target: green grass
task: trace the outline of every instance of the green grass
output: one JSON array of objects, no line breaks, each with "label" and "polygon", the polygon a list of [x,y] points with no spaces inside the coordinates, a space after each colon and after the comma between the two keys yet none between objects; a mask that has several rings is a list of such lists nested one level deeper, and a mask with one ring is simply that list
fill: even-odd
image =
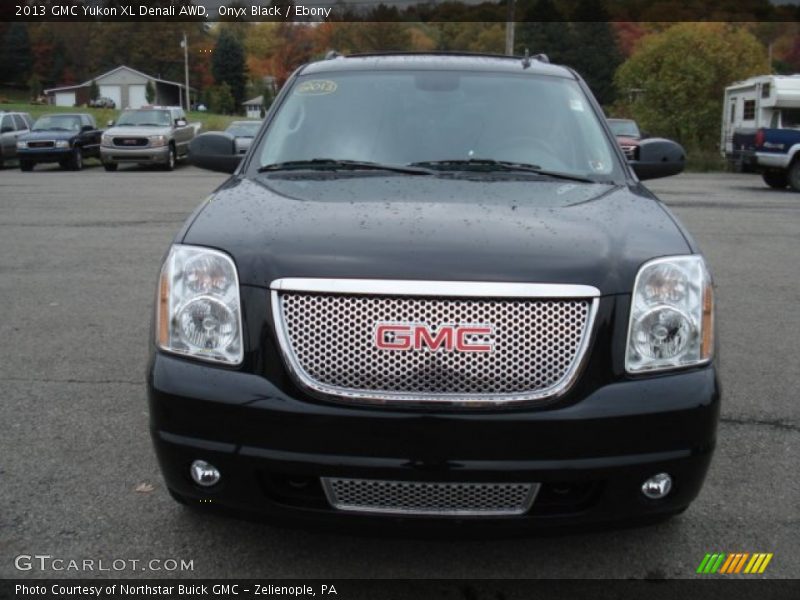
[{"label": "green grass", "polygon": [[[103,129],[107,127],[108,121],[117,119],[121,111],[113,109],[84,107],[60,107],[43,104],[33,104],[22,102],[0,102],[0,111],[16,111],[30,113],[34,120],[45,113],[64,113],[85,112],[93,115],[99,128]],[[202,122],[201,132],[224,130],[230,122],[245,118],[238,116],[221,115],[207,112],[192,111],[187,114],[189,122]]]}]

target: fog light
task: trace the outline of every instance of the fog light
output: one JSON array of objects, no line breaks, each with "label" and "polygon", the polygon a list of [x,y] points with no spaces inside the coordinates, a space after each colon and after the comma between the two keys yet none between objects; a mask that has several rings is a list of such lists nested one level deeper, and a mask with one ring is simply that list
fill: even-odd
[{"label": "fog light", "polygon": [[641,489],[643,494],[648,498],[656,500],[666,497],[671,490],[672,484],[672,479],[670,475],[666,473],[659,473],[648,479],[644,482]]},{"label": "fog light", "polygon": [[190,471],[192,480],[199,485],[205,487],[209,487],[215,485],[221,479],[221,473],[216,467],[202,460],[196,460],[191,464]]}]

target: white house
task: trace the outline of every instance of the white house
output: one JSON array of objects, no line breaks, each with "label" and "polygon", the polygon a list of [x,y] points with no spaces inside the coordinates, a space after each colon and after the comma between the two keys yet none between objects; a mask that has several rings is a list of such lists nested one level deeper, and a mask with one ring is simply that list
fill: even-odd
[{"label": "white house", "polygon": [[244,107],[247,118],[258,119],[262,119],[265,114],[265,108],[263,104],[263,94],[242,103],[243,108]]},{"label": "white house", "polygon": [[127,108],[138,108],[147,103],[145,90],[148,81],[152,82],[155,92],[155,99],[153,104],[162,105],[184,105],[185,86],[180,83],[157,78],[123,65],[92,78],[80,84],[45,89],[44,93],[48,98],[49,102],[57,106],[78,106],[87,104],[90,99],[89,92],[92,81],[97,83],[99,90],[99,96],[110,98],[115,102],[118,109]]}]

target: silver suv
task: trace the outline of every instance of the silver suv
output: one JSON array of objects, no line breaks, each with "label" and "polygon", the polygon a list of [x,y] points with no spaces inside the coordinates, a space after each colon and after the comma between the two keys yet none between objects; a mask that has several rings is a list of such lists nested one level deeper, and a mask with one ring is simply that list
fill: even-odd
[{"label": "silver suv", "polygon": [[184,110],[179,107],[152,106],[139,109],[123,111],[116,123],[110,122],[110,127],[102,137],[101,148],[101,159],[107,171],[115,171],[120,163],[127,162],[142,164],[158,164],[169,170],[173,169],[178,159],[186,156],[188,152],[188,145],[194,137],[197,125],[192,125],[187,122]]},{"label": "silver suv", "polygon": [[4,167],[4,162],[10,160],[17,158],[17,138],[20,136],[29,132],[33,124],[33,120],[29,113],[17,112],[6,112],[0,111],[0,168]]}]

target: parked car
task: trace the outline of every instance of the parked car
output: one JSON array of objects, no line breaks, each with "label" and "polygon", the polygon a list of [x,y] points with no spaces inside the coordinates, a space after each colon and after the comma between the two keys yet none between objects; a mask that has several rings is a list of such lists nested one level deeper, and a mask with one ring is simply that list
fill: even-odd
[{"label": "parked car", "polygon": [[612,132],[615,136],[627,159],[630,160],[636,160],[637,156],[637,149],[640,142],[644,137],[636,121],[631,119],[609,118],[607,121]]},{"label": "parked car", "polygon": [[101,154],[103,165],[107,171],[116,171],[120,163],[156,164],[170,170],[174,169],[177,161],[187,155],[189,145],[200,125],[187,123],[185,112],[181,107],[151,106],[123,111],[116,123],[109,123],[110,127],[102,137]]},{"label": "parked car", "polygon": [[28,133],[19,137],[16,145],[21,171],[32,171],[36,164],[57,162],[64,168],[75,170],[82,170],[84,159],[92,157],[99,158],[100,139],[103,132],[97,128],[93,115],[85,113],[59,113],[40,116]]},{"label": "parked car", "polygon": [[258,120],[245,120],[241,121],[233,121],[224,131],[233,137],[237,154],[245,154],[250,147],[253,139],[262,125],[262,121]]},{"label": "parked car", "polygon": [[28,132],[33,124],[33,120],[28,112],[10,112],[0,111],[0,168],[2,168],[7,161],[16,159],[17,155],[17,139]]},{"label": "parked car", "polygon": [[110,98],[106,97],[99,97],[89,101],[88,105],[91,107],[102,108],[116,109],[116,104],[114,100]]},{"label": "parked car", "polygon": [[289,79],[244,158],[228,133],[206,133],[192,141],[192,163],[233,174],[183,225],[166,255],[159,280],[147,381],[152,437],[168,490],[178,501],[204,509],[222,506],[290,519],[327,520],[353,524],[472,525],[497,529],[663,519],[685,510],[701,489],[715,443],[720,396],[714,361],[713,289],[707,265],[691,235],[639,179],[675,174],[683,168],[683,148],[667,140],[642,140],[637,163],[627,163],[586,83],[570,69],[527,57],[401,54],[333,58],[300,67]]}]

